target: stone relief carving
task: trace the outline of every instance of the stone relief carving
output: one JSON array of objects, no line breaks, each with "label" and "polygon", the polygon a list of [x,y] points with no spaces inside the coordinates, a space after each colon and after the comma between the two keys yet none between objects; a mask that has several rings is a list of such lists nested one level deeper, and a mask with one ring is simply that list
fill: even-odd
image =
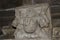
[{"label": "stone relief carving", "polygon": [[16,17],[14,21],[13,20],[13,25],[17,27],[15,34],[15,38],[18,40],[20,39],[20,40],[24,39],[22,40],[51,40],[51,26],[52,28],[51,23],[51,18],[48,4],[35,4],[37,5],[33,5],[21,7],[16,8],[15,13],[16,11],[15,15]]},{"label": "stone relief carving", "polygon": [[60,27],[56,27],[54,28],[53,29],[53,37],[60,37]]}]

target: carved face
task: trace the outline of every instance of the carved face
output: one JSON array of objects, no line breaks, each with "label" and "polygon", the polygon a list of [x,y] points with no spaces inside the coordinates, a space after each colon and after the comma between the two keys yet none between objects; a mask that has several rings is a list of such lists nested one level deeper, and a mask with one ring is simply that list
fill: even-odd
[{"label": "carved face", "polygon": [[35,31],[37,27],[37,25],[35,21],[31,18],[25,18],[24,23],[24,31],[28,33],[32,33],[35,32]]}]

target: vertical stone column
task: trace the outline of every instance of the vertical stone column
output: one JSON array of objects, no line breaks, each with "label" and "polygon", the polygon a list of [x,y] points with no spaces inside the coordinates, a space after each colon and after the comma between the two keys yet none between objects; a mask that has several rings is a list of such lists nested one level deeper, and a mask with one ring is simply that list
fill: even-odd
[{"label": "vertical stone column", "polygon": [[51,18],[50,14],[49,5],[46,3],[42,4],[30,5],[16,8],[15,11],[15,15],[16,17],[14,22],[13,25],[17,27],[17,28],[14,35],[15,35],[16,40],[51,40],[51,29],[52,31]]}]

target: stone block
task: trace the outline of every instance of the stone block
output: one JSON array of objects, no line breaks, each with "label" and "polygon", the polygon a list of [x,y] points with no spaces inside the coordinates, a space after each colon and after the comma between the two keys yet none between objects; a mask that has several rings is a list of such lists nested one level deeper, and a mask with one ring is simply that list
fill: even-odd
[{"label": "stone block", "polygon": [[54,28],[53,29],[53,37],[60,37],[60,27],[56,27]]},{"label": "stone block", "polygon": [[[22,6],[22,7],[19,7],[15,9],[15,16],[16,16],[17,21],[12,21],[16,23],[12,25],[16,25],[17,29],[16,29],[15,34],[14,33],[15,37],[17,40],[51,40],[51,28],[52,28],[52,25],[51,25],[51,16],[50,15],[49,5],[48,4],[36,4],[36,5],[27,5],[27,6]],[[16,24],[17,23],[17,24]]]}]

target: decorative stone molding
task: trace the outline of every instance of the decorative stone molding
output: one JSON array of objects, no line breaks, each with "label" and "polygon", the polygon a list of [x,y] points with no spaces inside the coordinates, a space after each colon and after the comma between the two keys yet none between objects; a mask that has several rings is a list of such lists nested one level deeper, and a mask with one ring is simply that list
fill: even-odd
[{"label": "decorative stone molding", "polygon": [[52,27],[51,22],[51,18],[50,14],[49,5],[45,3],[46,4],[42,4],[30,5],[25,6],[16,8],[15,11],[15,15],[16,17],[14,21],[13,22],[14,24],[13,25],[17,27],[15,34],[14,34],[16,39],[19,40],[23,40],[21,39],[26,40],[41,40],[39,39],[44,40],[51,40],[51,31]]}]

